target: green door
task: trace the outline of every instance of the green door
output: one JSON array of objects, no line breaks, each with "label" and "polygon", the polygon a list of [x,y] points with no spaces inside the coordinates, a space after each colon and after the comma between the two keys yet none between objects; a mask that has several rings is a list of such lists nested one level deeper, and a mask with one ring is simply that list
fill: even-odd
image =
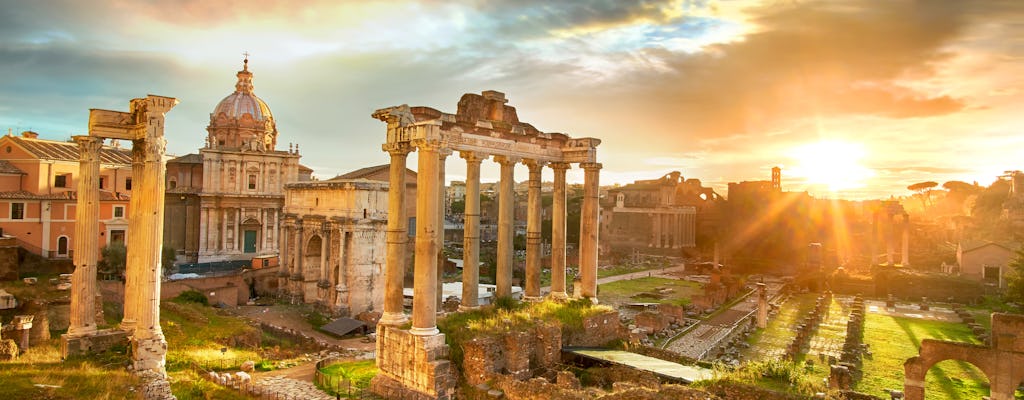
[{"label": "green door", "polygon": [[256,244],[257,232],[252,230],[245,230],[244,233],[244,253],[256,253]]}]

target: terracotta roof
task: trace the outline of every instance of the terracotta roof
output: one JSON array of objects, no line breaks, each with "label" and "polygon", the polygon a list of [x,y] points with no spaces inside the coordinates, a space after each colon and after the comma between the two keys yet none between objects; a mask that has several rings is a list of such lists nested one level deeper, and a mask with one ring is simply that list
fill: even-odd
[{"label": "terracotta roof", "polygon": [[963,252],[970,252],[989,245],[994,245],[1012,251],[1020,247],[1020,244],[1011,242],[978,241],[970,241],[961,243],[961,248]]},{"label": "terracotta roof", "polygon": [[[0,192],[0,199],[42,200],[77,200],[77,192],[73,191],[68,191],[49,194],[36,194],[26,191],[21,190],[17,191],[8,191]],[[130,199],[130,194],[121,192],[114,193],[106,191],[100,191],[100,201],[126,201]]]},{"label": "terracotta roof", "polygon": [[202,164],[203,162],[201,155],[197,154],[186,154],[188,155],[181,156],[167,161],[167,163],[185,163],[198,164]]},{"label": "terracotta roof", "polygon": [[313,169],[308,167],[301,164],[300,165],[299,163],[298,168],[300,171],[306,171],[313,172]]},{"label": "terracotta roof", "polygon": [[25,175],[26,173],[15,166],[6,160],[0,160],[0,174],[16,174]]},{"label": "terracotta roof", "polygon": [[[79,154],[78,145],[73,142],[65,142],[50,140],[25,138],[14,136],[7,136],[7,138],[13,141],[30,153],[41,159],[64,161],[79,161]],[[117,148],[109,146],[102,146],[100,153],[101,163],[131,165],[131,149]]]},{"label": "terracotta roof", "polygon": [[[331,178],[330,180],[341,179],[362,179],[382,171],[389,171],[390,167],[390,164],[385,164],[363,168]],[[417,173],[406,167],[407,174],[412,174],[414,177]]]}]

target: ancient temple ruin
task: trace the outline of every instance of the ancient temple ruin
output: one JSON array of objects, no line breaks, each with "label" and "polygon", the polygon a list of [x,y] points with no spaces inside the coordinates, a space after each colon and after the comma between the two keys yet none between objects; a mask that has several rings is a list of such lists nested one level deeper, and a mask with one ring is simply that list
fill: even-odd
[{"label": "ancient temple ruin", "polygon": [[[74,137],[80,149],[80,166],[76,213],[74,264],[75,268],[72,278],[70,324],[67,335],[62,336],[61,347],[62,356],[101,351],[129,337],[133,371],[149,371],[163,376],[167,344],[161,329],[159,317],[165,176],[164,154],[165,150],[164,127],[165,114],[179,103],[175,98],[149,95],[131,100],[129,112],[91,109],[88,135]],[[135,185],[129,204],[124,317],[119,329],[97,330],[96,318],[98,239],[100,149],[105,138],[132,141],[132,175]]]},{"label": "ancient temple ruin", "polygon": [[388,218],[384,312],[378,328],[377,363],[380,370],[372,385],[375,392],[393,399],[450,399],[456,380],[453,369],[447,358],[448,348],[436,325],[439,281],[438,260],[442,249],[444,160],[456,150],[467,163],[465,207],[463,293],[460,309],[476,308],[479,272],[480,166],[482,161],[492,159],[500,165],[496,292],[497,297],[510,296],[512,288],[513,246],[513,175],[515,164],[521,163],[529,167],[525,300],[540,300],[541,249],[541,171],[546,165],[554,171],[551,298],[566,299],[566,171],[576,162],[584,171],[584,197],[582,203],[579,251],[580,279],[575,289],[579,297],[597,300],[596,281],[598,246],[598,189],[601,164],[596,162],[596,148],[601,141],[594,138],[573,138],[561,133],[546,133],[520,121],[502,92],[485,91],[481,94],[464,94],[454,115],[428,107],[395,106],[378,110],[372,116],[388,124],[384,149],[391,157],[388,215],[402,215],[405,205],[405,170],[407,154],[419,150],[417,177],[414,288],[411,329],[399,328],[409,320],[403,313],[402,290],[408,225],[405,218]]}]

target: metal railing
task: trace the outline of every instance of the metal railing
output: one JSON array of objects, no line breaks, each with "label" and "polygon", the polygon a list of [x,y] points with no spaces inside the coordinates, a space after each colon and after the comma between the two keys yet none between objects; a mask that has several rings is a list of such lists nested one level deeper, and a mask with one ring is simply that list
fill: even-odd
[{"label": "metal railing", "polygon": [[363,389],[357,387],[352,384],[351,380],[339,375],[325,373],[323,369],[327,367],[345,361],[339,358],[332,357],[321,360],[316,363],[314,378],[314,383],[317,387],[331,395],[337,395],[341,394],[350,398],[354,396],[357,398],[361,397]]}]

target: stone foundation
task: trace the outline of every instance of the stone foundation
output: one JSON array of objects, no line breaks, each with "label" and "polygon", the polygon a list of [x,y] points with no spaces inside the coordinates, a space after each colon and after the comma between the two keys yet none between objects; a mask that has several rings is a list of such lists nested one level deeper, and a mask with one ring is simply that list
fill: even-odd
[{"label": "stone foundation", "polygon": [[161,336],[152,338],[140,339],[133,338],[131,342],[133,369],[140,372],[149,371],[156,372],[161,375],[165,375],[165,357],[167,350],[167,341]]},{"label": "stone foundation", "polygon": [[538,371],[554,367],[561,360],[561,331],[558,325],[540,325],[523,332],[511,332],[499,338],[493,337],[477,337],[463,344],[463,377],[468,385],[478,385],[492,380],[499,375],[505,375],[515,380],[525,380],[535,376]]},{"label": "stone foundation", "polygon": [[66,334],[61,336],[61,342],[60,349],[62,358],[66,358],[72,356],[80,356],[91,354],[106,352],[117,346],[128,345],[128,337],[126,332],[121,330],[111,329],[113,330],[100,330],[88,335],[82,336],[72,337]]},{"label": "stone foundation", "polygon": [[371,391],[387,399],[402,400],[448,400],[452,398],[456,384],[454,368],[447,358],[449,349],[445,342],[445,336],[441,334],[426,336],[412,335],[409,331],[380,324],[377,328],[377,365],[380,371],[371,383]]}]

